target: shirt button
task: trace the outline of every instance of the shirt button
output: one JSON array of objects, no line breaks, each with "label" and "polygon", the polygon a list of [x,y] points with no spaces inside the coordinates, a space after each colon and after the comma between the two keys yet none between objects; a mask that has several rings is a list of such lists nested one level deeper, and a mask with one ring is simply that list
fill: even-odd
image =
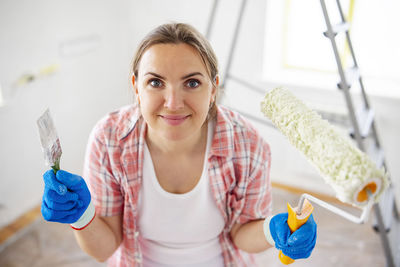
[{"label": "shirt button", "polygon": [[137,238],[139,236],[139,232],[137,231],[135,232],[134,233],[134,238]]}]

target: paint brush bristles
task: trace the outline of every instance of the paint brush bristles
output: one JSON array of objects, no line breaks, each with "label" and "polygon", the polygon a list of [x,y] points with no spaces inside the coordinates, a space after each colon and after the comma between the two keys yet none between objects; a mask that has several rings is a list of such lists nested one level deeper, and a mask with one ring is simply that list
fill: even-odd
[{"label": "paint brush bristles", "polygon": [[37,121],[42,148],[44,155],[45,160],[47,165],[53,169],[55,173],[60,169],[60,160],[62,151],[59,139],[52,119],[48,108],[41,117]]}]

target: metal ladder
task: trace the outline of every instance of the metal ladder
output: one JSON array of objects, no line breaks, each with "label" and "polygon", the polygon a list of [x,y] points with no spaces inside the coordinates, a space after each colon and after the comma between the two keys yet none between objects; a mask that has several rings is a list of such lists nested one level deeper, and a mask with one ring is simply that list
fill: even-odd
[{"label": "metal ladder", "polygon": [[[354,52],[349,31],[349,25],[344,15],[340,0],[336,0],[338,10],[341,20],[338,24],[332,26],[325,0],[320,0],[323,13],[327,28],[324,34],[331,42],[340,77],[340,81],[337,85],[339,89],[343,92],[347,106],[351,124],[352,125],[351,134],[360,149],[368,154],[376,163],[379,168],[383,167],[387,170],[384,153],[379,140],[375,122],[374,113],[367,96]],[[379,233],[386,259],[386,263],[388,267],[400,266],[400,262],[396,262],[394,256],[400,252],[393,249],[399,249],[400,238],[390,238],[392,222],[394,218],[398,224],[399,216],[394,196],[392,183],[388,188],[381,198],[380,202],[373,206],[375,215],[373,225],[374,229]],[[349,69],[345,70],[342,64],[337,45],[336,38],[339,34],[345,34],[346,42],[349,48],[353,64]],[[357,82],[361,90],[362,103],[357,112],[354,107],[350,90]],[[368,138],[373,140],[369,147],[365,144]]]}]

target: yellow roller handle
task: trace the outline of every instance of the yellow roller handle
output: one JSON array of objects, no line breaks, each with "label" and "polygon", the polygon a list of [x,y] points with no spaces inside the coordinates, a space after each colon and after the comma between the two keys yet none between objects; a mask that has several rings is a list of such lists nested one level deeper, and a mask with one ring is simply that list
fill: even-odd
[{"label": "yellow roller handle", "polygon": [[[292,208],[290,204],[288,203],[287,202],[288,212],[288,224],[290,229],[292,233],[302,226],[307,221],[313,210],[313,207],[310,202],[306,199],[305,198],[304,202],[300,215],[296,214],[297,207],[296,209]],[[279,251],[279,258],[282,263],[286,265],[290,264],[294,262],[294,260],[289,257],[285,255],[284,255],[282,251]]]}]

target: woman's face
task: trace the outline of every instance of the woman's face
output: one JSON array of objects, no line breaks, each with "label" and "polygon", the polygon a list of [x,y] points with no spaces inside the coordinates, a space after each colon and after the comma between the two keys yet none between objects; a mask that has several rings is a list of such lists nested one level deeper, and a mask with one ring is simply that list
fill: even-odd
[{"label": "woman's face", "polygon": [[210,104],[215,98],[215,90],[209,77],[205,66],[200,55],[195,48],[186,44],[158,44],[150,47],[143,54],[138,67],[138,76],[134,85],[141,111],[143,117],[149,126],[148,133],[157,138],[168,140],[176,141],[195,137],[200,134],[200,130],[206,119],[208,114]]}]

